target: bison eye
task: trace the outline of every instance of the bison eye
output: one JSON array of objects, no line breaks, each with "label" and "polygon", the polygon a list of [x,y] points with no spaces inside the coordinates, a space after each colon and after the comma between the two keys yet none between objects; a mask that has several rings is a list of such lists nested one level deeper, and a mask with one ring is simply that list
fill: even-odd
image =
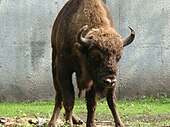
[{"label": "bison eye", "polygon": [[100,56],[98,55],[92,55],[91,58],[93,61],[98,62],[100,61]]},{"label": "bison eye", "polygon": [[100,64],[101,58],[102,57],[98,54],[92,54],[91,57],[91,62],[95,64]]}]

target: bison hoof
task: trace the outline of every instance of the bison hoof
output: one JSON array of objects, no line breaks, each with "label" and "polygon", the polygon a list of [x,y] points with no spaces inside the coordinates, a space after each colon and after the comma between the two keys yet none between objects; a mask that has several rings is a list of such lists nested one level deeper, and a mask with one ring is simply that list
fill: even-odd
[{"label": "bison hoof", "polygon": [[47,127],[55,127],[57,126],[53,123],[48,123]]},{"label": "bison hoof", "polygon": [[83,120],[82,120],[77,116],[74,114],[72,116],[73,124],[83,125],[81,124],[83,124]]},{"label": "bison hoof", "polygon": [[116,127],[124,127],[126,126],[122,123],[118,124],[120,125],[116,125]]}]

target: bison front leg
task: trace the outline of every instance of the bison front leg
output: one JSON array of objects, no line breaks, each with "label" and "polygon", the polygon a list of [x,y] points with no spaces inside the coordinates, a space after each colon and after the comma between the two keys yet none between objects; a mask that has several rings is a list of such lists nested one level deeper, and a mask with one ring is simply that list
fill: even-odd
[{"label": "bison front leg", "polygon": [[94,121],[94,117],[95,113],[97,100],[96,95],[96,93],[94,88],[92,85],[92,88],[88,91],[86,93],[87,109],[88,110],[87,119],[86,127],[95,127],[96,126]]},{"label": "bison front leg", "polygon": [[111,111],[114,118],[116,127],[124,127],[124,125],[121,120],[120,117],[119,113],[118,112],[116,102],[115,87],[111,89],[108,89],[107,92],[106,97],[108,105]]},{"label": "bison front leg", "polygon": [[51,119],[48,124],[48,127],[56,127],[56,122],[61,109],[62,109],[62,99],[61,95],[56,94],[55,105],[55,106]]}]

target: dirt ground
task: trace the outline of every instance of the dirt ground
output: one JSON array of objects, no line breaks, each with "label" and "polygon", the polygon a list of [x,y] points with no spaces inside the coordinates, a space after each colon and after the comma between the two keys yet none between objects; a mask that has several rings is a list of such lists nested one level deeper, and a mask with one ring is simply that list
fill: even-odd
[{"label": "dirt ground", "polygon": [[[142,115],[138,115],[132,116],[133,115],[125,116],[122,118],[124,123],[126,127],[170,127],[170,114],[162,114],[154,116],[153,115],[145,114],[140,114]],[[45,118],[40,117],[38,118],[5,118],[1,117],[0,120],[0,127],[46,127],[49,120]],[[112,121],[107,120],[105,121],[96,121],[97,127],[114,127],[114,122]],[[66,127],[61,119],[59,119],[58,122],[59,127]],[[80,126],[80,125],[76,127],[83,127],[85,126],[85,122],[84,124]]]}]

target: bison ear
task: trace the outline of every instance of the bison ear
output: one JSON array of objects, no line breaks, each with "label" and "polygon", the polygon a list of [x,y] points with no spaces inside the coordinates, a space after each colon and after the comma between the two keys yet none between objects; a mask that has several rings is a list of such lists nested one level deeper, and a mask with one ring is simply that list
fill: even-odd
[{"label": "bison ear", "polygon": [[124,45],[122,46],[124,47],[128,45],[133,42],[133,41],[135,37],[135,31],[130,27],[129,27],[131,31],[131,35],[130,36],[123,40]]},{"label": "bison ear", "polygon": [[83,46],[89,48],[92,42],[92,39],[89,39],[85,38],[82,36],[83,32],[87,30],[88,26],[89,25],[86,25],[81,28],[79,30],[77,34],[77,42]]}]

